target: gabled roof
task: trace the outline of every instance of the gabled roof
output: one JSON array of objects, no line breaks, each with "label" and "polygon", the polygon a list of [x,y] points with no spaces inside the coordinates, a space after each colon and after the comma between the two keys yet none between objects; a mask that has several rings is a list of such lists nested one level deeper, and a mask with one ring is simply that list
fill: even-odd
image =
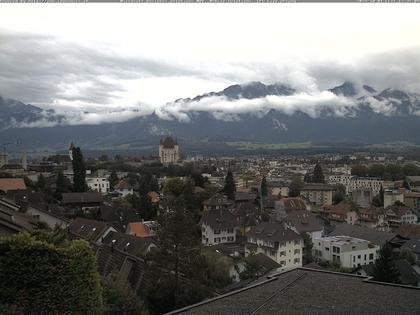
[{"label": "gabled roof", "polygon": [[128,182],[124,180],[120,180],[114,187],[115,190],[129,190],[133,188],[131,186]]},{"label": "gabled roof", "polygon": [[112,231],[106,235],[102,241],[102,243],[106,244],[112,247],[123,251],[135,256],[142,256],[151,245],[156,246],[156,242],[151,238],[142,238],[127,234]]},{"label": "gabled roof", "polygon": [[420,236],[420,225],[416,224],[401,224],[396,232],[397,236],[398,235],[405,238],[412,238],[418,236]]},{"label": "gabled roof", "polygon": [[0,191],[2,191],[6,192],[10,190],[25,190],[27,189],[23,178],[0,178]]},{"label": "gabled roof", "polygon": [[14,203],[7,201],[9,200],[0,199],[0,226],[4,226],[8,230],[13,231],[16,233],[26,230],[32,230],[36,224],[36,220],[31,216],[22,213],[17,211],[21,208]]},{"label": "gabled roof", "polygon": [[307,207],[303,199],[302,198],[294,197],[290,197],[288,198],[281,198],[279,202],[284,205],[284,208],[286,212],[289,212],[299,210],[307,210]]},{"label": "gabled roof", "polygon": [[251,227],[250,231],[247,232],[246,235],[248,238],[250,237],[254,239],[258,239],[268,241],[278,242],[303,239],[299,234],[298,234],[292,230],[284,228],[282,224],[278,223],[264,222],[260,222],[257,226]]},{"label": "gabled roof", "polygon": [[63,193],[62,195],[62,199],[64,204],[75,204],[94,203],[100,203],[103,201],[103,197],[101,193],[97,192],[83,192],[79,193]]},{"label": "gabled roof", "polygon": [[408,212],[412,210],[408,207],[404,206],[402,206],[391,205],[385,208],[385,212],[389,215],[393,213],[394,214],[398,217],[400,217],[407,213]]},{"label": "gabled roof", "polygon": [[256,198],[256,194],[248,192],[242,192],[236,191],[235,194],[235,200],[236,202],[249,201],[254,201]]},{"label": "gabled roof", "polygon": [[145,238],[145,237],[149,237],[153,236],[153,234],[148,226],[142,222],[130,222],[128,225],[129,229],[130,227],[131,233],[135,236]]},{"label": "gabled roof", "polygon": [[98,241],[111,226],[111,225],[105,222],[87,219],[79,217],[70,223],[69,228],[69,232],[73,237],[77,238],[81,238],[90,241],[94,242]]},{"label": "gabled roof", "polygon": [[301,191],[307,191],[305,190],[312,191],[332,191],[336,190],[336,187],[332,185],[320,183],[307,183],[302,187]]},{"label": "gabled roof", "polygon": [[228,229],[232,229],[237,227],[236,219],[229,210],[225,209],[211,209],[204,211],[202,216],[201,223],[210,226],[213,230]]},{"label": "gabled roof", "polygon": [[384,232],[375,230],[370,228],[347,224],[337,224],[334,230],[327,235],[330,236],[339,236],[344,235],[361,239],[369,241],[376,245],[383,246],[387,242],[394,238],[397,235],[394,233]]},{"label": "gabled roof", "polygon": [[300,234],[308,232],[322,231],[323,230],[323,226],[318,222],[318,220],[315,215],[310,212],[306,210],[296,210],[298,211],[294,211],[287,214],[286,221],[293,225]]},{"label": "gabled roof", "polygon": [[338,203],[338,204],[327,207],[324,208],[329,209],[328,213],[329,212],[331,214],[341,215],[345,215],[349,212],[353,211],[352,209],[352,205],[350,205],[350,204],[343,202]]},{"label": "gabled roof", "polygon": [[126,229],[129,222],[136,222],[141,220],[141,217],[132,209],[111,207],[113,206],[101,205],[98,212],[101,220],[107,222],[121,232],[125,232]]},{"label": "gabled roof", "polygon": [[227,206],[232,205],[232,202],[228,200],[226,196],[222,194],[216,194],[211,197],[203,202],[203,205],[210,206]]}]

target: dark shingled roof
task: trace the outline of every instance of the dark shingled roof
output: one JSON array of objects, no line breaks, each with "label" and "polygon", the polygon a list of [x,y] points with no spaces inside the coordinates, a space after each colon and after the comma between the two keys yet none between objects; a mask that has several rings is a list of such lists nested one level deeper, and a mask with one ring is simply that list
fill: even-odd
[{"label": "dark shingled roof", "polygon": [[412,238],[418,236],[420,236],[420,225],[416,224],[402,224],[398,229],[396,232],[397,234],[398,235],[405,238]]},{"label": "dark shingled roof", "polygon": [[90,241],[95,242],[99,240],[99,238],[103,236],[107,229],[111,227],[111,225],[105,222],[104,222],[77,217],[69,226],[69,231],[71,238],[81,238]]},{"label": "dark shingled roof", "polygon": [[178,314],[176,313],[201,315],[207,314],[212,315],[216,314],[220,315],[227,314],[231,315],[256,314],[356,314],[418,314],[420,309],[420,290],[416,288],[409,288],[370,281],[365,277],[340,273],[336,273],[304,268],[298,268],[290,271],[285,272],[265,281],[189,307],[175,311],[168,314]]},{"label": "dark shingled roof", "polygon": [[232,215],[230,211],[225,209],[211,209],[203,212],[201,222],[209,226],[214,230],[222,229],[235,228],[237,225],[236,218]]},{"label": "dark shingled roof", "polygon": [[250,231],[247,232],[246,235],[249,239],[249,237],[256,239],[260,239],[264,240],[277,242],[293,240],[301,239],[302,237],[291,229],[285,229],[282,224],[277,223],[265,222],[260,222],[257,226],[251,227]]},{"label": "dark shingled roof", "polygon": [[308,190],[309,191],[333,191],[337,188],[335,186],[327,184],[319,183],[307,183],[306,185],[305,183],[301,190],[302,191]]},{"label": "dark shingled roof", "polygon": [[306,210],[296,210],[298,211],[294,211],[287,214],[286,221],[293,225],[300,234],[308,232],[321,231],[323,230],[323,226],[318,222],[318,220],[315,215],[310,212]]},{"label": "dark shingled roof", "polygon": [[156,245],[152,238],[144,238],[126,234],[112,231],[112,232],[108,233],[102,241],[102,243],[106,244],[112,247],[112,248],[121,250],[135,256],[140,256],[144,254],[151,244]]},{"label": "dark shingled roof", "polygon": [[370,228],[347,224],[337,224],[332,232],[327,235],[330,236],[343,236],[343,235],[357,238],[369,241],[374,244],[382,246],[388,241],[389,241],[397,235],[395,233],[391,233],[379,231]]},{"label": "dark shingled roof", "polygon": [[102,194],[98,192],[84,192],[80,193],[63,193],[62,195],[63,199],[63,203],[68,204],[74,204],[95,203],[101,203],[103,200]]}]

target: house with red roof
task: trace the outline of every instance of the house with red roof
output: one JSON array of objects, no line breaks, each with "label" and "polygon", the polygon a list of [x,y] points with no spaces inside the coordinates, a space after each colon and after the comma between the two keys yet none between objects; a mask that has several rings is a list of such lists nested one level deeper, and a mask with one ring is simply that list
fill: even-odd
[{"label": "house with red roof", "polygon": [[133,187],[125,180],[120,180],[114,187],[114,193],[119,193],[117,194],[121,197],[124,197],[128,195],[132,195],[133,193]]}]

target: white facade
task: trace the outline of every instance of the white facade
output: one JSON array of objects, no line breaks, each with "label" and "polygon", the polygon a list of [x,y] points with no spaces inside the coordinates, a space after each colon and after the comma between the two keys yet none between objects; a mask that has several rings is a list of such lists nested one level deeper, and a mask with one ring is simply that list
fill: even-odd
[{"label": "white facade", "polygon": [[86,177],[86,182],[90,190],[99,192],[105,194],[109,192],[110,190],[110,184],[107,178],[103,177],[88,177],[87,179]]},{"label": "white facade", "polygon": [[236,242],[236,236],[237,228],[228,228],[224,229],[214,230],[209,225],[202,223],[202,244],[206,246],[209,246],[224,243],[232,243]]},{"label": "white facade", "polygon": [[329,237],[317,238],[313,239],[313,251],[314,257],[324,261],[335,262],[339,263],[341,267],[351,268],[374,263],[377,257],[380,247],[372,244],[368,241],[347,236],[331,236]]},{"label": "white facade", "polygon": [[346,188],[346,193],[348,194],[356,190],[368,190],[372,191],[374,195],[380,194],[379,193],[384,181],[379,179],[373,178],[360,178],[356,176],[346,175],[330,175],[328,179],[329,184],[343,184]]},{"label": "white facade", "polygon": [[[256,239],[248,237],[247,243],[245,247],[245,255],[246,257],[252,253],[257,254],[261,253],[265,255],[280,264],[280,268],[289,269],[302,266],[302,261],[303,241],[299,238],[295,240],[291,240],[280,242],[278,242],[278,247],[274,242],[266,241],[262,239]],[[256,246],[256,249],[253,247]]]},{"label": "white facade", "polygon": [[386,190],[384,193],[384,208],[394,205],[395,202],[398,201],[402,203],[404,203],[404,194],[401,192],[397,190],[396,191],[390,190]]}]

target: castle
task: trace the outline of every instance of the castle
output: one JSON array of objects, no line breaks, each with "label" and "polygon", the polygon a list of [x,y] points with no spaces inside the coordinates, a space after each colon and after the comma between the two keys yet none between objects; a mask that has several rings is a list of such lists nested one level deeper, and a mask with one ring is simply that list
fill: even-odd
[{"label": "castle", "polygon": [[179,159],[179,148],[176,138],[175,140],[171,137],[167,137],[160,140],[159,149],[159,155],[161,163],[164,164],[176,163]]}]

